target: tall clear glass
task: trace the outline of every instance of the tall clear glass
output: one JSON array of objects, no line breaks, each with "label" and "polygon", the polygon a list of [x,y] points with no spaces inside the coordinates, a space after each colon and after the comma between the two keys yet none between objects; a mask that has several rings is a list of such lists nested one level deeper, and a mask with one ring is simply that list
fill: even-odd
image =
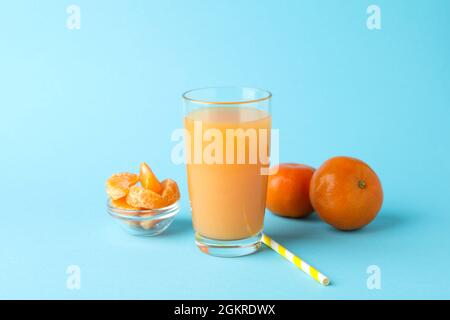
[{"label": "tall clear glass", "polygon": [[270,107],[271,93],[261,89],[241,87],[218,87],[191,90],[183,94],[185,113],[184,117],[188,187],[196,242],[197,246],[204,252],[212,255],[228,257],[245,255],[257,251],[261,244],[265,207],[269,161],[271,120]]}]

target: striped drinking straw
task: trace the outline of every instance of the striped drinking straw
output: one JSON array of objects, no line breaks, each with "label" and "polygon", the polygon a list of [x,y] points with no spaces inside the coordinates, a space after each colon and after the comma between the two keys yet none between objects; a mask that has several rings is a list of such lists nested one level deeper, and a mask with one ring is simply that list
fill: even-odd
[{"label": "striped drinking straw", "polygon": [[275,251],[289,261],[295,265],[301,270],[308,275],[321,284],[326,286],[330,284],[329,278],[324,275],[316,269],[295,255],[289,251],[284,247],[263,233],[262,239],[263,243]]}]

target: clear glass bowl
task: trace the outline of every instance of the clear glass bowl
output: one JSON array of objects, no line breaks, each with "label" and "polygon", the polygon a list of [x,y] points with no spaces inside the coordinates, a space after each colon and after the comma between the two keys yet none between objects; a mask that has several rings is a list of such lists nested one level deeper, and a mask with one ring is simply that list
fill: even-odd
[{"label": "clear glass bowl", "polygon": [[118,222],[125,231],[133,235],[142,236],[154,236],[160,234],[168,228],[180,210],[180,206],[178,201],[171,205],[163,208],[157,209],[128,210],[115,207],[112,205],[110,200],[107,201],[107,213],[112,216],[116,222]]}]

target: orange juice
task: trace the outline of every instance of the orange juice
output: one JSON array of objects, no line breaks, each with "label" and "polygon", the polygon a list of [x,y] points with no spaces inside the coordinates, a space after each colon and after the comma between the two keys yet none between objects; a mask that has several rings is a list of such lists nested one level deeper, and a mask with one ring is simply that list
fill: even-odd
[{"label": "orange juice", "polygon": [[[186,130],[191,139],[186,149],[190,156],[187,163],[187,174],[194,229],[203,237],[220,240],[235,240],[247,238],[256,235],[262,231],[264,218],[267,182],[267,175],[261,174],[261,168],[267,167],[269,163],[261,163],[260,155],[265,153],[268,157],[271,122],[271,118],[268,112],[254,108],[246,107],[212,107],[196,109],[187,114],[184,120]],[[232,134],[241,132],[249,133],[239,142],[239,135]],[[213,141],[216,147],[213,152],[209,152]],[[255,163],[255,151],[258,155]],[[213,159],[206,159],[209,154]],[[260,135],[265,131],[268,135]],[[198,132],[200,127],[202,132]]]}]

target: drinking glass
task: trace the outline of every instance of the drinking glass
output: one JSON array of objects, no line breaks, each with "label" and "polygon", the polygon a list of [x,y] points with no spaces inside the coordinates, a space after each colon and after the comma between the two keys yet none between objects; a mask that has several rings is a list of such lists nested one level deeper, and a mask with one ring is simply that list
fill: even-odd
[{"label": "drinking glass", "polygon": [[188,187],[196,245],[204,252],[216,256],[231,257],[249,254],[259,250],[264,220],[268,170],[269,166],[271,119],[270,109],[271,93],[261,89],[242,87],[213,87],[191,90],[183,94],[184,108],[185,144]]}]

